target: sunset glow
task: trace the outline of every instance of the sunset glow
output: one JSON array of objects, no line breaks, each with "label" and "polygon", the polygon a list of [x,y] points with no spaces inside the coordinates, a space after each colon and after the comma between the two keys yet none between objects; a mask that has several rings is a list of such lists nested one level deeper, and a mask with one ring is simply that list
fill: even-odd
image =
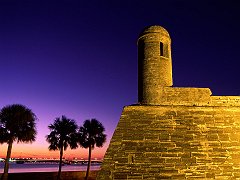
[{"label": "sunset glow", "polygon": [[[49,151],[48,148],[48,144],[46,143],[42,144],[36,143],[28,144],[18,143],[20,144],[14,143],[12,153],[12,158],[59,158],[59,151]],[[71,159],[75,158],[82,159],[80,158],[87,159],[88,155],[88,149],[81,148],[79,147],[78,149],[72,150],[69,149],[64,152],[64,157],[67,159]],[[109,142],[107,142],[105,146],[102,148],[95,148],[92,153],[92,159],[96,158],[98,159],[102,159],[108,146]],[[1,144],[0,157],[1,158],[5,158],[7,149],[7,145],[6,144],[2,145]]]}]

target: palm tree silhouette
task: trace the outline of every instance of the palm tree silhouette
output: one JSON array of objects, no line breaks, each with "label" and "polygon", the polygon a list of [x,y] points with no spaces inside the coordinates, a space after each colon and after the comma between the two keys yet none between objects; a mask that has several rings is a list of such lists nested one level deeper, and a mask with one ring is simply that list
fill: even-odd
[{"label": "palm tree silhouette", "polygon": [[35,123],[37,119],[36,115],[29,109],[23,105],[19,104],[12,104],[14,105],[9,105],[2,108],[0,112],[0,143],[7,143],[8,145],[7,155],[6,156],[4,168],[4,172],[2,175],[1,179],[5,179],[4,180],[8,178],[9,160],[11,156],[11,152],[13,143],[14,141],[21,142],[31,142],[35,141],[36,135],[36,123]]},{"label": "palm tree silhouette", "polygon": [[89,172],[91,164],[91,153],[95,146],[95,145],[98,147],[102,147],[106,140],[106,134],[104,134],[105,129],[104,126],[97,120],[95,119],[85,120],[83,126],[82,125],[79,129],[78,137],[78,141],[80,145],[81,146],[89,149],[88,163],[86,175],[85,179],[87,180],[89,175]]},{"label": "palm tree silhouette", "polygon": [[50,149],[48,150],[58,150],[60,151],[60,155],[59,168],[57,179],[59,180],[60,179],[62,163],[63,151],[67,149],[67,148],[69,145],[71,149],[74,149],[78,147],[77,143],[77,139],[76,135],[78,126],[77,125],[75,121],[76,120],[68,119],[67,117],[63,116],[61,118],[59,117],[55,119],[54,123],[49,125],[48,127],[50,131],[51,131],[49,135],[46,136],[46,139],[50,144],[48,148]]}]

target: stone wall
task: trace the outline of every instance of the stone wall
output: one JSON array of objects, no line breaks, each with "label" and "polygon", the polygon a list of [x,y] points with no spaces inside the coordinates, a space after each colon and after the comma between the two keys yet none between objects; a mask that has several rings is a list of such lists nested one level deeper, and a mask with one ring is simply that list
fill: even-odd
[{"label": "stone wall", "polygon": [[[102,166],[97,179],[194,179],[198,178],[203,179],[231,179],[240,178],[240,108],[235,106],[212,106],[160,105],[158,106],[128,106],[124,108],[122,115],[105,156]],[[213,103],[219,102],[219,97],[214,97]]]},{"label": "stone wall", "polygon": [[138,41],[138,105],[129,106],[125,107],[111,141],[97,178],[102,180],[113,179],[187,179],[240,179],[240,97],[236,96],[211,96],[211,92],[209,88],[189,88],[173,87],[172,76],[171,41],[170,37],[167,31],[160,26],[152,26],[145,29],[140,35]]},{"label": "stone wall", "polygon": [[156,94],[157,99],[151,99],[151,97],[148,97],[150,103],[146,104],[147,105],[179,105],[200,106],[240,106],[240,96],[211,96],[211,90],[208,88],[203,88],[183,87],[159,87],[157,91],[155,89],[154,91]]},{"label": "stone wall", "polygon": [[160,89],[159,87],[157,93],[159,98],[154,101],[156,103],[149,104],[152,105],[189,105],[196,106],[205,105],[209,105],[211,102],[211,90],[208,88],[191,88],[173,87],[175,88],[169,87],[161,87]]},{"label": "stone wall", "polygon": [[159,95],[157,92],[161,87],[168,86],[173,86],[172,77],[172,69],[171,46],[171,40],[169,35],[167,31],[163,28],[159,26],[153,26],[144,30],[140,35],[138,39],[138,80],[138,94],[140,103],[149,104],[156,104],[155,100],[159,99]]},{"label": "stone wall", "polygon": [[211,99],[211,105],[216,106],[240,106],[240,96],[212,96]]}]

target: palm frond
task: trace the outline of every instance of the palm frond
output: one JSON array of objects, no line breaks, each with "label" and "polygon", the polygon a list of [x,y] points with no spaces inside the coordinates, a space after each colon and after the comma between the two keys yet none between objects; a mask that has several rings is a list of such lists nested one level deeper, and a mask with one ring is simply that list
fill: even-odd
[{"label": "palm frond", "polygon": [[36,122],[37,118],[35,114],[29,109],[23,105],[19,104],[12,104],[14,105],[9,105],[2,108],[0,112],[0,125],[2,129],[1,132],[3,136],[0,141],[3,142],[7,142],[11,139],[12,140],[16,140],[19,142],[31,142],[35,141],[37,131],[36,130]]},{"label": "palm frond", "polygon": [[91,120],[85,120],[83,126],[82,125],[79,129],[78,136],[78,141],[81,147],[87,148],[91,146],[93,148],[94,148],[96,144],[97,147],[102,147],[106,140],[106,134],[104,134],[105,129],[103,125],[98,120],[94,119],[89,119]]},{"label": "palm frond", "polygon": [[54,121],[54,123],[49,125],[48,127],[50,131],[51,131],[49,135],[46,136],[46,140],[49,144],[50,142],[49,149],[52,150],[60,150],[61,147],[63,147],[65,151],[69,145],[71,149],[77,147],[77,140],[76,135],[78,126],[77,125],[75,121],[75,120],[67,118],[66,116],[60,116],[62,117],[57,117]]}]

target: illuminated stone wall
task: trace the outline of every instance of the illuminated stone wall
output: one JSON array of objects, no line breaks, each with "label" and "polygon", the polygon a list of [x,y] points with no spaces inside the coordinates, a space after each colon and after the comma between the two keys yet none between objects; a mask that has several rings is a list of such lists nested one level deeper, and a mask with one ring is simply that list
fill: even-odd
[{"label": "illuminated stone wall", "polygon": [[145,29],[140,35],[138,39],[138,96],[139,102],[143,104],[158,104],[160,98],[159,90],[163,87],[168,87],[173,85],[172,78],[172,69],[171,46],[171,41],[170,37],[168,33],[165,29],[160,26],[152,26]]},{"label": "illuminated stone wall", "polygon": [[212,105],[219,106],[240,106],[240,96],[213,96],[212,95],[211,100]]},{"label": "illuminated stone wall", "polygon": [[210,178],[223,179],[240,178],[240,107],[239,97],[215,96],[211,96],[209,103],[201,106],[177,105],[178,104],[170,105],[146,106],[136,105],[125,107],[106,154],[104,160],[101,170],[98,175],[98,179],[162,179],[166,178],[181,179]]},{"label": "illuminated stone wall", "polygon": [[159,26],[153,26],[145,29],[141,34],[138,41],[139,51],[138,55],[139,71],[138,104],[130,106],[124,108],[119,122],[111,140],[109,147],[105,155],[103,163],[97,177],[98,180],[116,179],[147,179],[151,180],[166,179],[240,179],[240,96],[212,96],[211,90],[207,88],[176,87],[172,87],[172,79],[171,41],[168,32],[163,28]]}]

